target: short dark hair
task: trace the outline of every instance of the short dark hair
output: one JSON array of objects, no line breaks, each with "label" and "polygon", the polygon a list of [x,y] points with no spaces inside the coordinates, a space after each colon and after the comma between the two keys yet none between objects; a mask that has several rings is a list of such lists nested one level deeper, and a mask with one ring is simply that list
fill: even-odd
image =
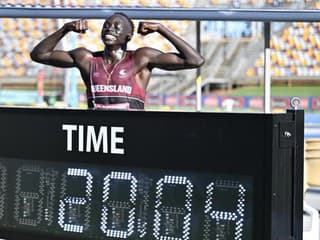
[{"label": "short dark hair", "polygon": [[115,15],[119,15],[127,19],[127,20],[131,26],[131,35],[135,34],[134,33],[134,24],[132,20],[130,19],[132,18],[130,18],[125,14],[121,12],[117,12],[113,14]]}]

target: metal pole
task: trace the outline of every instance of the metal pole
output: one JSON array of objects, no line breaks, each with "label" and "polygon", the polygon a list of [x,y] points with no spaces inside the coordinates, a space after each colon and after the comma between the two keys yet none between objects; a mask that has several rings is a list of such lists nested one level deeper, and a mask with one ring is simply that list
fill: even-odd
[{"label": "metal pole", "polygon": [[5,18],[9,17],[14,18],[64,18],[69,19],[73,18],[77,19],[81,18],[94,19],[104,19],[116,12],[122,12],[134,19],[155,19],[159,20],[163,19],[170,20],[217,20],[240,21],[253,21],[270,22],[274,21],[285,22],[299,21],[308,22],[315,22],[320,21],[320,17],[319,10],[315,9],[311,10],[304,10],[264,9],[225,9],[227,10],[208,8],[161,8],[139,7],[110,7],[100,8],[96,7],[84,8],[72,8],[50,7],[2,7],[0,2],[0,18]]},{"label": "metal pole", "polygon": [[[202,93],[201,89],[202,87],[201,70],[200,68],[197,68],[196,86],[196,111],[201,111],[202,107]],[[201,28],[200,21],[196,21],[196,48],[199,53],[201,52],[201,40],[200,42],[201,34]]]},{"label": "metal pole", "polygon": [[266,113],[270,113],[271,111],[270,105],[271,93],[271,80],[270,65],[271,67],[270,58],[270,22],[264,22],[264,112]]}]

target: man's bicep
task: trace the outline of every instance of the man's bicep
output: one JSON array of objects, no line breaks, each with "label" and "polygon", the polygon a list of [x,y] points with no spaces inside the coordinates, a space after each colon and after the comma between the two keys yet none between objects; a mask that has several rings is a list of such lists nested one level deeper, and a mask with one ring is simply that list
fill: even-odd
[{"label": "man's bicep", "polygon": [[155,67],[158,68],[166,70],[174,70],[182,68],[178,66],[184,66],[184,60],[176,53],[165,53],[159,50],[152,48],[145,47],[138,50],[137,53],[139,64],[140,65],[148,66],[150,69]]},{"label": "man's bicep", "polygon": [[155,67],[166,70],[176,70],[180,69],[185,68],[184,59],[180,57],[181,56],[177,53],[161,53],[155,56],[150,60],[150,64],[151,64]]},{"label": "man's bicep", "polygon": [[152,48],[147,48],[149,49],[145,49],[144,54],[146,58],[147,56],[148,65],[152,67],[155,67],[167,70],[173,70],[181,68],[178,66],[183,66],[184,64],[184,60],[178,53],[174,53],[168,52],[170,53],[165,53],[159,50]]},{"label": "man's bicep", "polygon": [[59,50],[54,50],[56,51],[51,52],[47,60],[47,64],[54,66],[61,67],[74,67],[75,65],[74,57],[72,52],[63,51]]}]

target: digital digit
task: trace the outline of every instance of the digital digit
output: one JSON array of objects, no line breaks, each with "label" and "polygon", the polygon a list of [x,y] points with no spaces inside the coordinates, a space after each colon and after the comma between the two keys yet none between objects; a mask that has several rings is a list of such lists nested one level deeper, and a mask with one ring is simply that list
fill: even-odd
[{"label": "digital digit", "polygon": [[112,237],[125,239],[132,235],[134,231],[135,217],[136,208],[135,207],[137,195],[137,181],[135,177],[129,172],[112,172],[104,178],[103,185],[103,197],[102,201],[103,203],[102,207],[101,228],[102,232],[108,237]]},{"label": "digital digit", "polygon": [[5,166],[0,163],[0,220],[2,220],[4,216],[5,212],[5,208],[6,194],[6,188],[7,174],[7,170]]},{"label": "digital digit", "polygon": [[43,207],[44,184],[45,184],[44,177],[44,170],[35,164],[30,166],[25,166],[21,167],[17,170],[16,181],[15,207],[14,212],[14,217],[17,222],[22,225],[38,226],[42,219],[43,212],[44,206]]},{"label": "digital digit", "polygon": [[88,229],[90,222],[91,200],[93,184],[93,177],[90,172],[86,169],[68,168],[68,171],[64,173],[62,177],[61,194],[61,199],[59,203],[58,223],[63,230],[67,232],[76,232],[81,233]]},{"label": "digital digit", "polygon": [[137,214],[136,219],[137,225],[137,234],[139,238],[144,238],[144,237],[147,233],[148,227],[149,209],[152,204],[153,207],[153,199],[151,204],[151,192],[153,189],[152,187],[153,179],[142,175],[143,176],[140,175],[138,179],[137,202]]},{"label": "digital digit", "polygon": [[191,182],[185,177],[179,176],[166,176],[158,181],[156,185],[156,191],[155,210],[154,223],[153,234],[156,239],[165,240],[185,240],[190,239],[192,202],[193,186]]},{"label": "digital digit", "polygon": [[56,193],[56,183],[58,176],[58,171],[52,168],[50,168],[45,170],[45,175],[44,173],[45,180],[44,205],[44,220],[47,224],[45,225],[50,226],[55,222],[53,214],[55,209],[54,206],[56,196],[55,191]]},{"label": "digital digit", "polygon": [[220,181],[211,182],[207,187],[206,193],[205,210],[204,209],[205,215],[204,232],[203,239],[206,240],[212,239],[227,240],[238,240],[242,239],[243,231],[244,216],[245,202],[245,196],[246,190],[243,185],[237,182],[224,180],[218,180]]}]

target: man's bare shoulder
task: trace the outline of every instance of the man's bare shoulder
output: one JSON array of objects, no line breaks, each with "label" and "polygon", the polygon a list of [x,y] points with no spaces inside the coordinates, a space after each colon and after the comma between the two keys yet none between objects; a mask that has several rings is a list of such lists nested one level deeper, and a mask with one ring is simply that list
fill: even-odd
[{"label": "man's bare shoulder", "polygon": [[150,47],[141,47],[135,50],[135,52],[139,54],[141,53],[160,52],[160,51],[154,48]]},{"label": "man's bare shoulder", "polygon": [[139,58],[146,57],[151,57],[161,53],[162,52],[154,48],[150,47],[142,47],[135,50],[135,56]]},{"label": "man's bare shoulder", "polygon": [[80,48],[76,48],[70,51],[72,54],[84,56],[84,55],[93,56],[94,54],[95,53],[90,50],[84,47],[78,47]]},{"label": "man's bare shoulder", "polygon": [[80,47],[75,49],[71,51],[70,50],[71,56],[72,54],[74,58],[80,61],[87,60],[88,60],[97,55],[98,55],[98,52],[92,52],[92,51],[88,49],[83,47]]}]

